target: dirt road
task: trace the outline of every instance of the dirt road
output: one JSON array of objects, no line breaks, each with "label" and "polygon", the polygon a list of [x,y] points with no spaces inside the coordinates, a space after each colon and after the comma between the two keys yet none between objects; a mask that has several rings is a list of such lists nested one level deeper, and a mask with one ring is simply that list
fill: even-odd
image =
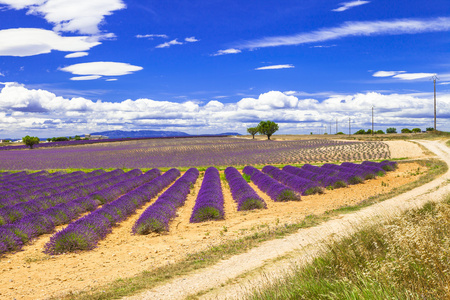
[{"label": "dirt road", "polygon": [[[378,223],[387,218],[393,217],[406,210],[420,206],[429,201],[437,201],[450,191],[449,181],[450,177],[450,171],[439,178],[429,183],[403,194],[353,213],[343,215],[339,218],[324,223],[316,227],[300,230],[296,233],[285,238],[266,242],[246,253],[234,256],[211,267],[199,271],[194,274],[177,278],[168,283],[128,299],[183,299],[190,295],[198,295],[202,299],[242,299],[248,290],[258,286],[263,282],[270,281],[289,272],[291,266],[305,263],[320,252],[325,242],[352,234],[365,224]],[[450,165],[450,149],[441,141],[417,141],[433,152],[442,160]]]}]

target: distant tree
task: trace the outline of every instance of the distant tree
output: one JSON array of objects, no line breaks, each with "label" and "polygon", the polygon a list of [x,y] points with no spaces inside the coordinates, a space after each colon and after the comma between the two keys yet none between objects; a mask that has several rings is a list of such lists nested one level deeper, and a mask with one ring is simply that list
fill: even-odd
[{"label": "distant tree", "polygon": [[254,140],[254,136],[258,133],[258,127],[249,127],[251,128],[247,128],[247,132],[252,135],[252,136]]},{"label": "distant tree", "polygon": [[47,138],[47,142],[51,142],[53,140],[51,138]]},{"label": "distant tree", "polygon": [[75,135],[74,140],[81,140],[81,137],[77,135]]},{"label": "distant tree", "polygon": [[412,133],[412,131],[411,130],[407,128],[404,128],[400,130],[402,131],[400,132],[405,133]]},{"label": "distant tree", "polygon": [[40,141],[38,137],[33,137],[26,135],[28,136],[23,137],[22,140],[26,145],[30,147],[30,149],[33,149],[33,145],[38,144],[39,144],[39,140]]},{"label": "distant tree", "polygon": [[370,129],[369,128],[366,132],[366,134],[372,134],[372,130]]},{"label": "distant tree", "polygon": [[340,132],[336,133],[336,135],[344,135],[344,133],[343,132]]},{"label": "distant tree", "polygon": [[434,127],[427,127],[426,130],[427,132],[434,131]]},{"label": "distant tree", "polygon": [[389,133],[387,134],[392,133],[397,133],[396,128],[391,127],[386,129],[386,133]]},{"label": "distant tree", "polygon": [[366,131],[363,129],[361,129],[357,131],[353,134],[366,134]]},{"label": "distant tree", "polygon": [[69,138],[65,137],[54,137],[50,140],[53,142],[65,141],[69,141]]},{"label": "distant tree", "polygon": [[258,131],[260,134],[267,135],[268,139],[269,140],[270,140],[270,136],[272,136],[279,128],[278,124],[272,121],[261,121],[258,126]]},{"label": "distant tree", "polygon": [[420,133],[421,131],[421,129],[419,128],[413,128],[412,131],[414,133]]},{"label": "distant tree", "polygon": [[386,133],[382,130],[378,130],[377,129],[376,134],[384,134]]}]

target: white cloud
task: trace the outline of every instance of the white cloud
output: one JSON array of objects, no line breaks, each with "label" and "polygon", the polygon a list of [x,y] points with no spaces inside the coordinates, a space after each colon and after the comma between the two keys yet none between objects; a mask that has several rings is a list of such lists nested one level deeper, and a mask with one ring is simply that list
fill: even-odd
[{"label": "white cloud", "polygon": [[53,50],[68,52],[75,52],[88,50],[100,44],[98,41],[87,36],[76,36],[64,37],[52,31],[48,30],[32,28],[17,28],[13,29],[0,30],[0,56],[19,56],[21,57],[49,53]]},{"label": "white cloud", "polygon": [[79,0],[75,1],[71,0],[49,0],[45,1],[37,0],[0,0],[0,3],[6,4],[13,9],[28,9],[28,13],[41,16],[49,23],[54,24],[54,31],[67,32],[74,32],[84,34],[96,35],[100,33],[99,25],[103,23],[105,16],[111,15],[114,11],[126,8],[122,0]]},{"label": "white cloud", "polygon": [[351,8],[362,5],[369,3],[371,2],[369,1],[364,1],[356,0],[358,1],[354,1],[348,2],[340,3],[341,6],[338,8],[332,10],[332,11],[339,12],[345,11]]},{"label": "white cloud", "polygon": [[[245,133],[247,127],[255,125],[261,120],[273,120],[280,124],[280,133],[307,133],[321,129],[332,120],[338,119],[340,131],[347,131],[340,128],[348,128],[348,118],[351,117],[353,133],[360,128],[369,129],[371,120],[371,107],[375,104],[375,128],[384,130],[388,127],[397,127],[398,130],[405,127],[419,127],[423,129],[431,126],[433,115],[433,94],[384,94],[373,92],[330,96],[322,101],[311,98],[300,99],[289,92],[272,91],[262,94],[255,98],[244,98],[236,103],[223,103],[214,99],[203,106],[188,100],[182,103],[147,99],[126,100],[117,102],[94,101],[80,97],[68,99],[42,89],[28,89],[24,86],[16,83],[5,83],[0,92],[0,130],[6,130],[12,137],[27,134],[31,131],[38,135],[39,129],[43,135],[67,134],[71,135],[111,129],[131,130],[149,128],[165,130],[179,130],[195,133],[215,133],[227,131],[236,131]],[[442,130],[450,130],[450,94],[439,93],[438,128]],[[51,129],[56,123],[58,128]]]},{"label": "white cloud", "polygon": [[199,40],[194,37],[187,37],[186,39],[185,37],[185,42],[198,42]]},{"label": "white cloud", "polygon": [[146,38],[152,40],[154,40],[152,39],[156,37],[159,38],[163,38],[167,39],[168,37],[167,35],[163,34],[148,34],[144,35],[136,35],[136,38]]},{"label": "white cloud", "polygon": [[216,53],[212,55],[215,56],[217,56],[229,54],[234,54],[241,53],[242,51],[238,49],[232,48],[224,50],[220,50]]},{"label": "white cloud", "polygon": [[179,40],[175,39],[173,40],[172,40],[168,42],[161,44],[158,45],[154,48],[165,48],[169,47],[173,45],[182,45],[183,43],[177,41]]},{"label": "white cloud", "polygon": [[86,76],[81,76],[69,78],[71,79],[69,80],[78,81],[95,80],[100,78],[103,76],[97,75],[90,75]]},{"label": "white cloud", "polygon": [[5,76],[5,74],[1,72],[0,71],[0,76],[3,77]]},{"label": "white cloud", "polygon": [[371,76],[376,77],[391,77],[400,73],[405,73],[405,71],[377,71]]},{"label": "white cloud", "polygon": [[76,58],[88,56],[90,54],[87,52],[76,52],[68,54],[64,57],[67,58]]},{"label": "white cloud", "polygon": [[404,80],[414,80],[419,79],[430,78],[434,75],[436,75],[433,73],[401,73],[403,74],[398,74],[392,77],[395,78],[396,78]]},{"label": "white cloud", "polygon": [[116,81],[119,79],[115,78],[109,78],[111,79],[106,79],[106,81],[113,82],[111,81]]},{"label": "white cloud", "polygon": [[143,68],[139,66],[135,66],[130,64],[125,63],[113,62],[105,62],[101,61],[99,62],[81,63],[68,66],[60,69],[60,70],[71,73],[77,75],[89,76],[93,75],[106,76],[118,76],[131,74],[134,72],[142,70]]},{"label": "white cloud", "polygon": [[295,68],[295,66],[291,64],[284,64],[282,65],[274,65],[262,67],[257,68],[254,70],[267,70],[280,69],[284,69]]},{"label": "white cloud", "polygon": [[43,3],[48,0],[0,0],[0,4],[4,4],[9,6],[10,8],[15,9],[17,10],[22,9],[35,5],[39,5],[43,4]]},{"label": "white cloud", "polygon": [[373,21],[351,22],[345,22],[342,26],[321,29],[316,31],[293,35],[269,37],[248,41],[237,45],[236,49],[250,49],[270,47],[296,45],[334,40],[352,36],[396,35],[407,34],[416,34],[430,32],[437,32],[450,31],[450,17],[443,17],[431,19],[400,19],[389,21]]}]

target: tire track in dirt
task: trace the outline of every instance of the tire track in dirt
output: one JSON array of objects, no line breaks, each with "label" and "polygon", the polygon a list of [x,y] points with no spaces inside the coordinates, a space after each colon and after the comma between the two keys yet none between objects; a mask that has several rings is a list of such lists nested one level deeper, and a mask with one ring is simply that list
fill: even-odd
[{"label": "tire track in dirt", "polygon": [[[438,201],[446,194],[450,192],[450,170],[442,176],[422,186],[400,195],[350,214],[346,214],[315,227],[300,230],[296,233],[284,238],[265,242],[247,252],[222,261],[212,266],[189,275],[179,277],[167,283],[135,296],[124,299],[183,299],[190,295],[202,293],[201,299],[242,299],[249,289],[260,286],[264,282],[270,281],[285,274],[293,264],[304,264],[319,253],[323,248],[324,242],[348,236],[357,231],[362,225],[379,223],[388,218],[394,217],[409,209],[421,206],[429,201]],[[436,154],[441,159],[450,165],[450,149],[441,142],[435,141],[417,141]],[[296,257],[294,259],[280,259],[286,256]],[[271,263],[274,259],[278,262]],[[244,276],[248,274],[252,276]]]}]

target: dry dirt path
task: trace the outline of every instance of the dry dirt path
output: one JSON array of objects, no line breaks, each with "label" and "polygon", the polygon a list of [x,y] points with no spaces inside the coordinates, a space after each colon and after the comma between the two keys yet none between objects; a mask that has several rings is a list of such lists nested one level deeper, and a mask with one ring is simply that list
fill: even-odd
[{"label": "dry dirt path", "polygon": [[[429,201],[438,201],[446,194],[450,192],[450,170],[447,173],[435,180],[401,195],[363,209],[354,213],[342,215],[340,218],[329,221],[313,228],[303,229],[283,239],[279,239],[266,242],[247,252],[222,261],[215,265],[190,275],[182,276],[146,292],[126,299],[183,299],[190,295],[198,295],[202,299],[242,299],[248,290],[259,286],[263,282],[270,281],[287,273],[293,265],[303,264],[319,253],[325,242],[352,234],[364,225],[374,223],[378,223],[387,218],[393,217],[406,210],[420,206]],[[450,149],[441,141],[418,141],[445,162],[450,165]]]}]

